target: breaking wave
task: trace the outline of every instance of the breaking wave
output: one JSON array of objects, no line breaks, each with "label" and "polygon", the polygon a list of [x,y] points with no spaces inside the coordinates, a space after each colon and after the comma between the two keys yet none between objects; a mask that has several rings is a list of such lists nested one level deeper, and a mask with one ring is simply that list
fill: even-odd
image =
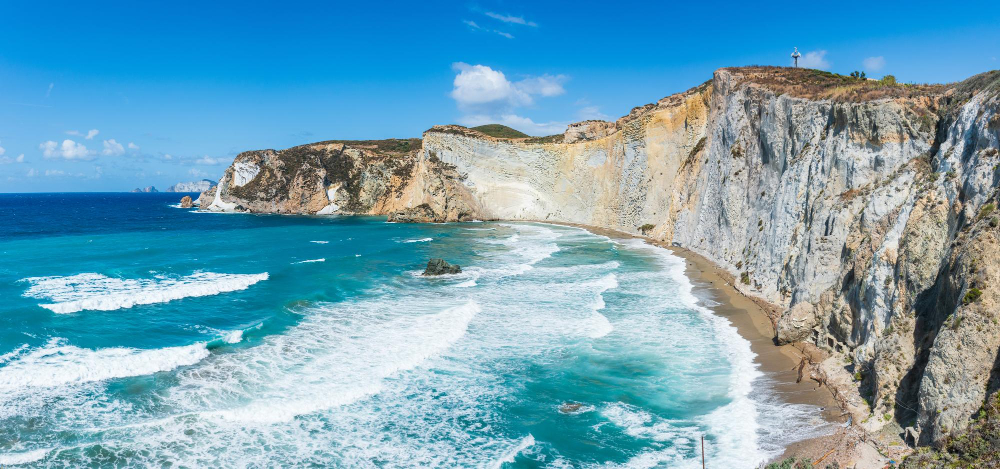
[{"label": "breaking wave", "polygon": [[41,303],[38,305],[61,315],[87,310],[99,310],[106,311],[129,308],[139,305],[163,303],[185,298],[209,296],[232,291],[243,290],[261,281],[268,279],[268,273],[252,274],[227,274],[208,272],[197,272],[188,276],[179,278],[134,279],[109,277],[95,273],[85,273],[69,276],[31,277],[20,280],[32,284],[22,296],[33,298],[51,300],[51,303]]},{"label": "breaking wave", "polygon": [[152,374],[196,363],[208,356],[209,352],[205,343],[147,350],[119,347],[92,350],[64,344],[63,340],[53,340],[47,345],[24,354],[0,369],[0,390],[12,391],[38,387],[44,388]]}]

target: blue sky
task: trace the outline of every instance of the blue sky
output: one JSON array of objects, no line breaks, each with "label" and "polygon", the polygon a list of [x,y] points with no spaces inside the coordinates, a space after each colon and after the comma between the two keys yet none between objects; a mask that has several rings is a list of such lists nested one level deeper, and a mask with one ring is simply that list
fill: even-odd
[{"label": "blue sky", "polygon": [[338,2],[28,2],[0,0],[0,192],[45,191],[119,191],[152,184],[161,189],[178,182],[218,177],[238,152],[249,149],[280,148],[321,140],[415,137],[434,124],[503,122],[535,135],[560,132],[566,123],[589,118],[617,118],[635,107],[702,83],[719,67],[755,64],[789,65],[791,48],[798,46],[810,66],[843,73],[862,68],[875,78],[889,72],[904,82],[951,82],[1000,67],[1000,8],[993,2],[882,4],[878,2],[809,4],[802,2],[754,5],[749,2],[674,3],[662,2]]}]

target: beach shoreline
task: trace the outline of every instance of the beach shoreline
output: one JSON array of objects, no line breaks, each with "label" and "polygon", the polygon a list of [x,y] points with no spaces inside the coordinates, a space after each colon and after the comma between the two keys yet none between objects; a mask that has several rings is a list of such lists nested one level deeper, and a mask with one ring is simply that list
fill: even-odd
[{"label": "beach shoreline", "polygon": [[831,433],[816,437],[810,437],[784,444],[784,452],[769,462],[776,462],[789,457],[801,457],[816,461],[826,456],[822,463],[839,462],[844,463],[855,459],[856,433],[848,424],[849,413],[836,398],[832,389],[813,380],[807,375],[799,377],[799,366],[803,360],[816,364],[828,358],[827,354],[808,344],[777,345],[774,341],[775,334],[774,323],[782,311],[778,307],[743,294],[734,286],[735,277],[698,253],[657,240],[616,230],[583,224],[545,221],[536,222],[575,227],[614,239],[641,239],[652,245],[666,249],[685,262],[685,274],[691,282],[697,298],[711,300],[713,313],[729,320],[741,336],[749,342],[759,370],[769,378],[770,389],[782,403],[811,405],[820,409],[821,417],[830,425]]}]

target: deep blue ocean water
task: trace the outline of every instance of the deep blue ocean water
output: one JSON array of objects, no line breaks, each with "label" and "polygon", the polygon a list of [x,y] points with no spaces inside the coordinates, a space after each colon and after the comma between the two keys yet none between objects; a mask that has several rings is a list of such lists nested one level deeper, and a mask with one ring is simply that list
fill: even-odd
[{"label": "deep blue ocean water", "polygon": [[[381,217],[303,217],[204,213],[175,206],[182,194],[0,194],[0,464],[45,467],[700,467],[700,436],[713,467],[753,467],[777,451],[788,434],[773,429],[816,413],[770,400],[747,342],[693,294],[679,258],[636,240],[614,240],[572,227],[524,223],[390,224]],[[432,256],[462,265],[463,274],[428,279],[418,274]]]}]

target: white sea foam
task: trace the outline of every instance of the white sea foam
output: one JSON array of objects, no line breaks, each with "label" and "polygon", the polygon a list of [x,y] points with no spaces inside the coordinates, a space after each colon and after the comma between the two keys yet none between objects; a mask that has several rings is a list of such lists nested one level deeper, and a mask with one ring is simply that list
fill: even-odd
[{"label": "white sea foam", "polygon": [[10,352],[5,353],[2,355],[0,355],[0,364],[3,364],[9,361],[13,358],[20,354],[21,352],[29,347],[27,344],[22,344],[22,345]]},{"label": "white sea foam", "polygon": [[433,238],[427,237],[428,238],[414,239],[409,239],[402,242],[406,243],[420,243],[433,241]]},{"label": "white sea foam", "polygon": [[293,264],[315,263],[318,263],[325,262],[326,258],[320,258],[316,259],[312,259],[294,262]]},{"label": "white sea foam", "polygon": [[[754,360],[756,356],[750,348],[750,343],[741,336],[729,320],[715,314],[709,309],[701,305],[698,299],[693,293],[693,286],[685,274],[685,261],[671,254],[668,250],[651,245],[635,238],[621,243],[627,247],[654,253],[667,270],[672,281],[679,286],[677,293],[682,304],[698,312],[710,325],[717,341],[725,346],[721,349],[730,364],[728,399],[729,403],[700,418],[701,423],[707,426],[715,438],[706,444],[722,466],[733,467],[755,467],[758,463],[780,454],[781,447],[761,441],[762,435],[767,438],[767,432],[761,429],[758,403],[752,396],[755,385],[763,376]],[[783,421],[784,417],[779,414],[767,417]],[[671,459],[677,455],[668,455]]]},{"label": "white sea foam", "polygon": [[[220,373],[246,381],[232,384],[242,389],[248,386],[265,386],[255,390],[251,403],[202,413],[204,417],[259,423],[287,422],[297,416],[346,405],[380,392],[384,379],[415,368],[431,357],[440,354],[465,335],[469,324],[480,308],[474,301],[467,302],[434,314],[398,318],[383,323],[362,313],[348,320],[338,317],[316,316],[284,335],[271,338],[264,344],[235,354],[224,356],[204,369],[195,369],[183,376],[183,381],[192,383],[192,390],[206,389],[203,375],[218,378]],[[202,402],[231,396],[236,389],[218,395],[204,396],[179,395],[181,402]],[[214,393],[216,386],[207,386]]]},{"label": "white sea foam", "polygon": [[310,241],[310,243],[321,244],[328,244],[329,242],[330,241],[316,240],[312,240],[314,241]]},{"label": "white sea foam", "polygon": [[40,449],[30,451],[11,453],[0,453],[0,466],[26,464],[38,461],[47,456],[51,449]]},{"label": "white sea foam", "polygon": [[459,288],[468,288],[473,287],[478,285],[477,281],[481,275],[481,269],[476,269],[470,268],[463,272],[463,273],[469,277],[469,279],[459,283],[455,284],[454,287]]},{"label": "white sea foam", "polygon": [[207,296],[244,289],[268,278],[268,273],[252,274],[225,274],[209,272],[197,272],[188,276],[177,278],[129,279],[110,277],[95,273],[86,273],[69,276],[33,277],[21,280],[31,284],[23,296],[51,300],[53,303],[42,303],[38,305],[59,314],[73,313],[85,310],[112,310],[130,308],[139,305],[162,303],[185,298]]},{"label": "white sea foam", "polygon": [[506,453],[496,460],[491,466],[496,469],[500,469],[505,463],[514,463],[517,456],[529,448],[535,445],[535,438],[530,434],[523,438]]},{"label": "white sea foam", "polygon": [[194,345],[145,350],[120,347],[92,350],[69,345],[62,345],[62,341],[54,341],[43,347],[32,350],[0,368],[0,390],[11,391],[37,387],[45,388],[151,374],[193,364],[207,357],[209,353],[204,343]]},{"label": "white sea foam", "polygon": [[229,344],[233,344],[238,343],[242,340],[243,334],[243,330],[235,330],[228,333],[223,337],[223,341]]},{"label": "white sea foam", "polygon": [[618,288],[617,276],[613,272],[594,282],[590,282],[589,285],[595,285],[596,298],[590,305],[592,311],[590,317],[584,320],[584,326],[587,336],[593,339],[601,338],[612,332],[614,328],[606,316],[599,312],[607,306],[602,295],[608,290]]}]

